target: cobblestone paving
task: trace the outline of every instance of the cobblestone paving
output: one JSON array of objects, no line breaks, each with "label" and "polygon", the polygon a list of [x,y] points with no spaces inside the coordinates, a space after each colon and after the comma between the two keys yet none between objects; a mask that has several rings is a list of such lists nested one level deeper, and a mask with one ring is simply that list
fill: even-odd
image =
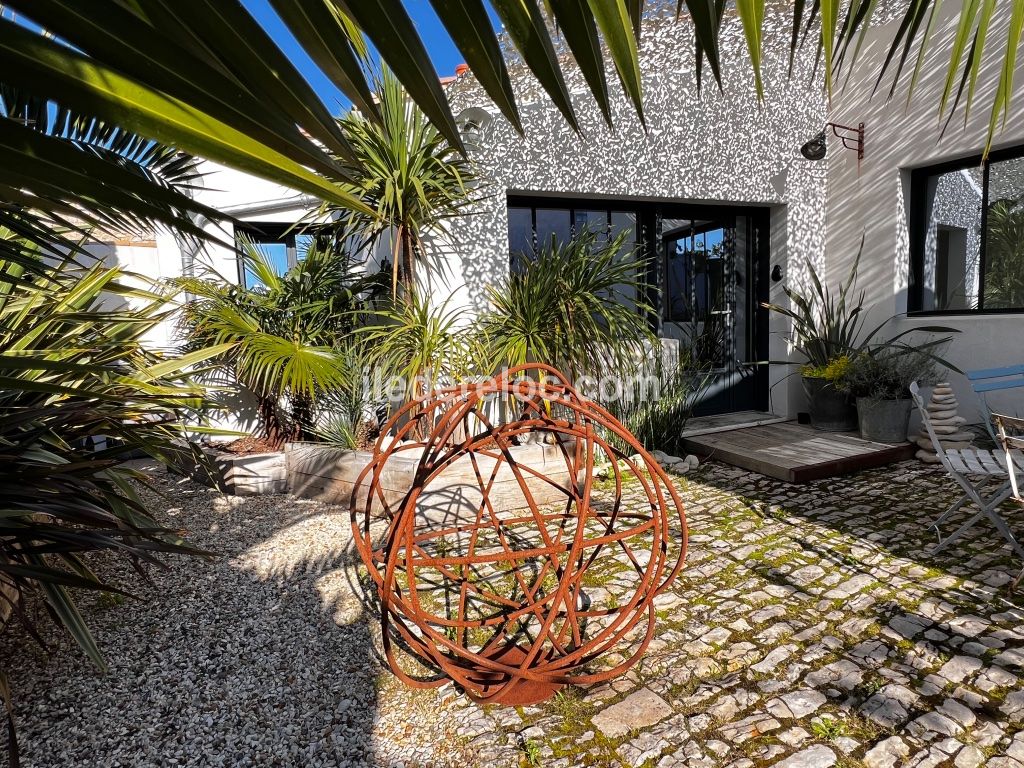
[{"label": "cobblestone paving", "polygon": [[953,501],[953,488],[942,472],[913,462],[802,486],[789,485],[711,462],[697,475],[680,481],[692,534],[687,566],[659,606],[659,631],[646,656],[625,678],[585,691],[567,691],[543,706],[519,710],[485,709],[455,699],[467,722],[459,729],[480,764],[532,764],[558,768],[575,765],[676,766],[781,766],[785,768],[931,766],[1024,768],[1024,601],[1005,587],[1018,570],[995,534],[983,524],[965,541],[941,555],[930,555],[926,524]]}]

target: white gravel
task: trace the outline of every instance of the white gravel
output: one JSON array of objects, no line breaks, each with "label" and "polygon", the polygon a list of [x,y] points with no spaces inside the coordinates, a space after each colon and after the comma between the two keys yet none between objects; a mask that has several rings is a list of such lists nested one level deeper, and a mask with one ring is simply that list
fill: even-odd
[{"label": "white gravel", "polygon": [[[169,568],[152,570],[153,584],[146,585],[121,563],[103,563],[99,569],[144,599],[119,602],[83,594],[80,605],[106,656],[110,672],[101,675],[67,638],[50,631],[55,643],[47,655],[17,629],[0,636],[0,651],[10,669],[17,710],[23,766],[85,766],[202,765],[259,766],[465,765],[467,754],[455,734],[464,704],[447,691],[412,691],[399,684],[380,664],[373,648],[380,642],[375,622],[365,614],[360,601],[347,510],[283,496],[230,498],[187,481],[158,477],[167,499],[152,498],[158,520],[188,529],[191,543],[219,554],[214,560],[168,557]],[[0,735],[0,754],[6,755],[6,743]]]}]

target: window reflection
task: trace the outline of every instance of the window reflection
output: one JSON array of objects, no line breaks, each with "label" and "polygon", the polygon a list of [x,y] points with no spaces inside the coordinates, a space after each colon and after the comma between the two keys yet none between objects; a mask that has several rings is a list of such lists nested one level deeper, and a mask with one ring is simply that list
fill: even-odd
[{"label": "window reflection", "polygon": [[1024,159],[1014,159],[991,163],[988,174],[988,202],[985,220],[985,239],[983,284],[984,288],[983,306],[990,309],[1024,308]]},{"label": "window reflection", "polygon": [[915,220],[914,274],[916,279],[911,305],[918,310],[960,312],[983,310],[1024,310],[1024,158],[1004,154],[986,164],[968,160],[958,165],[915,171],[913,209]]},{"label": "window reflection", "polygon": [[982,182],[965,168],[929,177],[927,191],[929,200],[922,281],[922,308],[926,310],[962,310],[978,307],[981,237]]}]

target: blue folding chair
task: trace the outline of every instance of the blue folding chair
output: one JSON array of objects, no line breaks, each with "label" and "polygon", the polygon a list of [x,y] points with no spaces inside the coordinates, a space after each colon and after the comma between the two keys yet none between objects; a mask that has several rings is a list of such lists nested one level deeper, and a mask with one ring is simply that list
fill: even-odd
[{"label": "blue folding chair", "polygon": [[[963,536],[983,518],[989,520],[1019,558],[1024,559],[1024,548],[999,512],[1000,505],[1013,497],[1017,471],[1024,473],[1024,453],[1015,446],[1008,446],[1003,450],[990,450],[978,448],[953,449],[944,447],[935,431],[918,383],[910,384],[910,393],[921,415],[922,422],[943,467],[963,492],[962,496],[929,526],[938,535],[938,541],[931,551],[937,553]],[[972,502],[979,510],[947,537],[942,537],[942,524],[958,511]]]},{"label": "blue folding chair", "polygon": [[[999,438],[993,424],[993,412],[987,399],[990,393],[1019,388],[1024,389],[1024,365],[1014,365],[1009,367],[985,369],[964,372],[978,399],[984,419],[984,424],[993,442],[999,445]],[[1021,398],[1024,405],[1024,393]]]}]

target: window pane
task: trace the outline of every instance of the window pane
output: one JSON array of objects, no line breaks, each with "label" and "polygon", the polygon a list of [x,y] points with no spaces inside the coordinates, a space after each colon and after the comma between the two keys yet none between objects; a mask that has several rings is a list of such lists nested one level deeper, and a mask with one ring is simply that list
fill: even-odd
[{"label": "window pane", "polygon": [[533,250],[533,238],[532,209],[528,208],[508,207],[508,231],[510,262],[512,272],[521,272],[524,261]]},{"label": "window pane", "polygon": [[980,272],[982,185],[980,172],[973,168],[964,168],[932,176],[928,179],[926,203],[927,208],[921,292],[921,310],[962,310],[978,308]]},{"label": "window pane", "polygon": [[576,232],[582,232],[587,231],[592,232],[598,235],[598,242],[606,241],[608,229],[608,211],[604,210],[576,210],[574,213],[574,227]]},{"label": "window pane", "polygon": [[[276,274],[283,275],[288,271],[288,251],[286,243],[278,241],[256,241],[256,245],[265,256],[274,269]],[[259,287],[265,287],[251,271],[247,266],[244,277],[244,284],[246,288]]]},{"label": "window pane", "polygon": [[[636,219],[636,213],[627,211],[610,211],[610,223],[609,238],[614,239],[623,233],[626,233],[624,242],[618,253],[618,260],[629,259],[635,263],[638,259],[637,248]],[[620,295],[627,304],[634,306],[637,299],[635,287],[620,285],[616,287]],[[641,277],[634,268],[633,278]]]},{"label": "window pane", "polygon": [[1024,308],[1024,157],[1005,161],[993,162],[989,169],[988,205],[985,223],[985,263],[983,309]]},{"label": "window pane", "polygon": [[687,220],[665,219],[662,224],[663,244],[665,255],[665,271],[666,321],[684,322],[692,319],[691,298],[693,286],[691,278],[691,222]]},{"label": "window pane", "polygon": [[569,209],[551,209],[537,208],[536,213],[536,235],[538,248],[548,247],[553,236],[560,242],[567,242],[570,237],[570,224]]},{"label": "window pane", "polygon": [[513,254],[532,251],[532,239],[533,235],[532,224],[532,211],[528,208],[519,208],[509,207],[508,212],[508,224],[509,252]]}]

